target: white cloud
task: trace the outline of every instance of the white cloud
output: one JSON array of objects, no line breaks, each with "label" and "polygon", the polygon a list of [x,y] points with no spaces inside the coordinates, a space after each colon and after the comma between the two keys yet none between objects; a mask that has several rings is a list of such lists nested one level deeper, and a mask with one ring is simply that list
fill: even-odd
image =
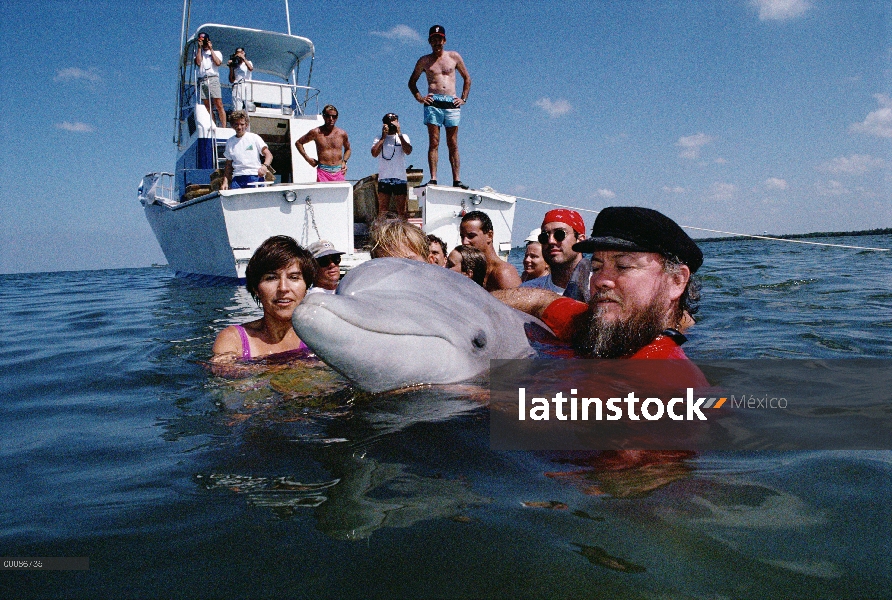
[{"label": "white cloud", "polygon": [[596,195],[601,198],[608,199],[612,199],[617,195],[611,190],[602,188],[597,190]]},{"label": "white cloud", "polygon": [[788,189],[788,184],[786,180],[779,178],[773,178],[768,178],[765,182],[765,188],[772,190],[784,190]]},{"label": "white cloud", "polygon": [[687,159],[695,160],[699,158],[702,147],[712,142],[712,138],[702,133],[698,133],[693,135],[685,137],[681,137],[675,145],[682,148],[679,157]]},{"label": "white cloud", "polygon": [[423,38],[413,29],[406,25],[401,24],[393,26],[390,30],[382,32],[378,31],[372,31],[371,34],[377,36],[401,42],[405,44],[410,43],[424,42]]},{"label": "white cloud", "polygon": [[558,99],[553,101],[549,98],[542,98],[533,103],[538,107],[542,108],[552,119],[569,113],[572,109],[572,107],[568,101],[563,99]]},{"label": "white cloud", "polygon": [[885,94],[877,94],[873,96],[878,102],[880,106],[877,110],[869,113],[863,122],[850,125],[850,132],[881,137],[892,138],[892,98]]},{"label": "white cloud", "polygon": [[85,80],[96,84],[102,80],[95,68],[91,68],[88,70],[81,69],[76,67],[67,67],[69,68],[60,69],[54,78],[55,81],[64,81]]},{"label": "white cloud", "polygon": [[816,191],[819,196],[836,196],[847,195],[851,193],[841,182],[834,180],[829,180],[829,181],[816,184]]},{"label": "white cloud", "polygon": [[832,174],[861,175],[876,169],[882,169],[886,164],[884,160],[866,155],[853,154],[849,157],[837,157],[818,166],[818,170]]},{"label": "white cloud", "polygon": [[782,21],[798,17],[802,15],[811,8],[811,3],[807,0],[752,0],[752,5],[758,9],[759,19],[763,21],[772,20],[778,20]]},{"label": "white cloud", "polygon": [[734,184],[717,182],[711,186],[711,198],[714,200],[728,200],[734,197],[735,193],[737,192],[737,188]]},{"label": "white cloud", "polygon": [[665,186],[662,188],[664,192],[674,194],[684,194],[688,192],[684,187],[678,186],[671,187],[669,186]]},{"label": "white cloud", "polygon": [[56,128],[71,132],[84,133],[89,133],[95,131],[94,127],[88,124],[80,122],[66,122],[54,124]]}]

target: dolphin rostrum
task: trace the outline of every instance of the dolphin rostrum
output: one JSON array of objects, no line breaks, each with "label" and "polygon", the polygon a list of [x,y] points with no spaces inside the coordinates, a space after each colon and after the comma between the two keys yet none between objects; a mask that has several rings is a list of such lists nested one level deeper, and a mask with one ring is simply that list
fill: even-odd
[{"label": "dolphin rostrum", "polygon": [[540,321],[505,305],[467,277],[441,267],[407,259],[383,258],[371,260],[349,271],[340,283],[335,294],[309,294],[294,311],[292,322],[296,333],[322,360],[366,391],[381,392],[417,384],[447,384],[469,380],[488,371],[490,359],[516,359],[534,355],[526,334],[526,328],[534,324],[550,332]]}]

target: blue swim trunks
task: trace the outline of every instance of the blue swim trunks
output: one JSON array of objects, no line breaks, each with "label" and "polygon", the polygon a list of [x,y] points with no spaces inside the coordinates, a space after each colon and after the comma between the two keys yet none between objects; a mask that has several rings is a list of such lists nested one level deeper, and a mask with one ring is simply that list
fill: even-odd
[{"label": "blue swim trunks", "polygon": [[248,185],[251,183],[255,183],[264,181],[264,178],[256,175],[242,175],[233,177],[231,186],[231,189],[235,189],[254,188],[255,186]]},{"label": "blue swim trunks", "polygon": [[460,109],[454,107],[453,103],[454,97],[450,95],[445,95],[435,94],[433,97],[433,105],[424,105],[424,123],[448,127],[458,127],[460,120]]}]

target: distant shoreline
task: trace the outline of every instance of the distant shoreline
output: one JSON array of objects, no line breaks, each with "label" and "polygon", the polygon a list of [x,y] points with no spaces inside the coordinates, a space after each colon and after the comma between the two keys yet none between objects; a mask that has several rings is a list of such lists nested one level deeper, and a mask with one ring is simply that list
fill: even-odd
[{"label": "distant shoreline", "polygon": [[[794,239],[836,237],[850,237],[874,235],[892,235],[892,228],[880,228],[878,229],[842,232],[817,232],[801,234],[764,234],[760,237],[767,237],[779,239]],[[696,243],[705,242],[719,242],[744,241],[753,239],[752,236],[735,235],[734,236],[703,238],[695,238]],[[512,248],[522,251],[524,250],[524,246],[519,246]]]},{"label": "distant shoreline", "polygon": [[[873,235],[887,235],[892,234],[892,228],[882,228],[878,229],[844,232],[817,232],[801,234],[773,234],[769,233],[763,234],[763,237],[768,237],[780,239],[799,239],[814,238],[837,237],[851,237]],[[717,242],[742,241],[752,239],[752,236],[728,236],[726,237],[696,238],[695,242]]]}]

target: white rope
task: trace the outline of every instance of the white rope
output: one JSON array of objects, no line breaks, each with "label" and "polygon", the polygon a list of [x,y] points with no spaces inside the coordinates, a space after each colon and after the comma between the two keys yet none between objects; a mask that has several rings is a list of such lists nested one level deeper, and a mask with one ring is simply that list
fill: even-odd
[{"label": "white rope", "polygon": [[[842,248],[875,251],[892,251],[892,249],[886,248],[863,247],[859,246],[835,244],[808,241],[797,239],[792,239],[748,234],[709,229],[685,225],[681,225],[683,228],[730,235],[750,238],[821,246]],[[598,210],[587,209],[527,198],[519,196],[515,196],[516,199],[542,204],[598,214]]]},{"label": "white rope", "polygon": [[691,226],[681,225],[685,228],[716,233],[720,233],[751,238],[796,243],[823,246],[874,251],[891,251],[887,248],[878,248],[836,244],[814,242],[797,239],[792,239],[755,235],[730,232],[701,228]]}]

